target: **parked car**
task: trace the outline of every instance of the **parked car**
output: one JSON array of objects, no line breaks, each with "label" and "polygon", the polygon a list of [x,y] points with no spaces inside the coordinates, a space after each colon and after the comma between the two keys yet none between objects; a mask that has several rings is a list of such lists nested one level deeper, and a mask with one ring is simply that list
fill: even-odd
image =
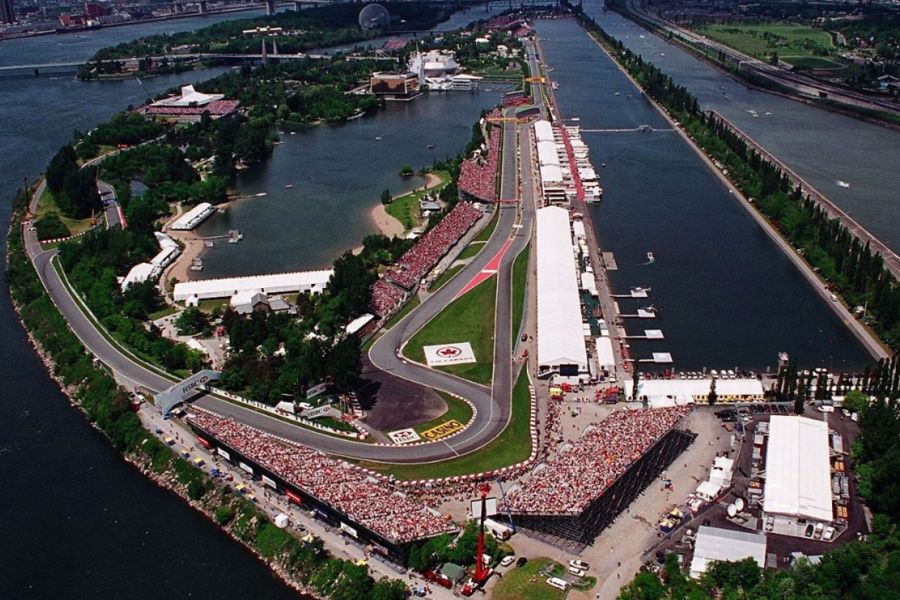
[{"label": "parked car", "polygon": [[574,567],[570,566],[567,570],[569,574],[574,576],[580,578],[584,577],[586,573],[584,570]]},{"label": "parked car", "polygon": [[527,558],[523,556],[524,557],[519,557],[517,561],[516,562],[517,567],[522,567],[526,564],[527,564],[528,560]]},{"label": "parked car", "polygon": [[585,570],[589,569],[589,565],[585,562],[581,560],[577,559],[569,560],[569,566],[578,569]]},{"label": "parked car", "polygon": [[510,555],[503,558],[500,563],[500,566],[504,567],[508,567],[509,566],[515,562],[515,557],[514,555]]}]

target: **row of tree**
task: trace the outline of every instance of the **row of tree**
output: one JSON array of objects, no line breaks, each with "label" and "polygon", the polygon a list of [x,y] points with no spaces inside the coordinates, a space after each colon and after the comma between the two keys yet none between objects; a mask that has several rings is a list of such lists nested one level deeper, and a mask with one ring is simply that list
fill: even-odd
[{"label": "row of tree", "polygon": [[96,186],[96,169],[92,167],[82,169],[79,164],[77,154],[74,148],[70,143],[61,147],[53,157],[46,171],[46,183],[48,190],[52,193],[57,207],[63,215],[76,219],[83,219],[101,209],[101,202]]}]

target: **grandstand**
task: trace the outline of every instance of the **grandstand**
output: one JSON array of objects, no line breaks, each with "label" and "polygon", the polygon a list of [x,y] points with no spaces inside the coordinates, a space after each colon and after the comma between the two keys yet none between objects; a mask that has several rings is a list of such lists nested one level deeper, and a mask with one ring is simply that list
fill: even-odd
[{"label": "grandstand", "polygon": [[589,544],[664,469],[691,443],[695,436],[676,427],[689,409],[684,407],[615,411],[600,423],[590,426],[574,444],[563,445],[555,458],[536,467],[520,487],[513,489],[507,496],[506,503],[516,525],[535,532],[581,544]]},{"label": "grandstand", "polygon": [[270,488],[285,495],[290,501],[314,512],[316,516],[336,527],[349,536],[371,546],[373,550],[404,565],[412,545],[443,533],[452,533],[459,530],[451,519],[400,492],[392,482],[378,479],[355,465],[329,457],[312,448],[291,442],[194,406],[187,418],[187,423],[198,437],[198,443],[234,464]]},{"label": "grandstand", "polygon": [[461,164],[458,187],[461,198],[475,201],[492,203],[497,201],[497,178],[499,166],[501,127],[493,127],[489,134],[487,146],[475,152],[473,156],[465,159]]}]

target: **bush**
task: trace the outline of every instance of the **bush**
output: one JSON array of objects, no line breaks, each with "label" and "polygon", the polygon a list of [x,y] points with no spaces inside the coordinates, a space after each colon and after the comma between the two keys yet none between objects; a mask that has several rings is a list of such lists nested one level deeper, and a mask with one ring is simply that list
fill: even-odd
[{"label": "bush", "polygon": [[40,241],[69,237],[70,233],[68,228],[56,213],[51,213],[34,222],[34,225],[37,230],[37,236]]}]

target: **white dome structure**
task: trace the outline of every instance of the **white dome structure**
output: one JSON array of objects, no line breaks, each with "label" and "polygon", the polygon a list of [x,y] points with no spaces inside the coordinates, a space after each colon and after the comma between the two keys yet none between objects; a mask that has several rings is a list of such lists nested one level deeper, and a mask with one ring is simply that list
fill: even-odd
[{"label": "white dome structure", "polygon": [[358,19],[359,26],[364,29],[369,29],[384,28],[390,25],[390,16],[386,8],[379,4],[368,4],[360,11]]}]

